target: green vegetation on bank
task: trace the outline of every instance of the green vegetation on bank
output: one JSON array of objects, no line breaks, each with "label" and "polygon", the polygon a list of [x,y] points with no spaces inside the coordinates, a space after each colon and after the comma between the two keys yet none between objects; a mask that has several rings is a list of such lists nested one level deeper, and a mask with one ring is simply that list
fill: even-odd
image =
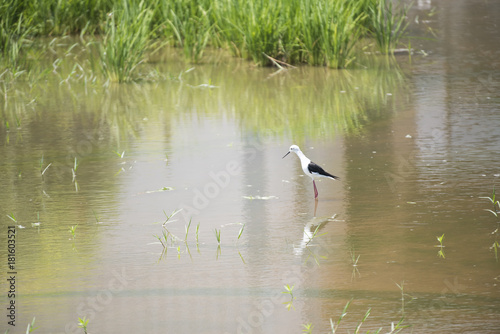
[{"label": "green vegetation on bank", "polygon": [[383,54],[391,54],[398,44],[406,28],[406,8],[401,5],[397,10],[390,0],[278,0],[274,1],[254,0],[166,0],[138,1],[116,0],[54,1],[40,0],[28,2],[21,0],[6,0],[0,6],[0,70],[18,72],[29,68],[29,62],[35,58],[28,47],[40,37],[50,37],[72,34],[90,37],[99,44],[98,63],[104,77],[112,81],[130,81],[137,66],[146,60],[156,46],[171,45],[181,48],[188,61],[198,62],[202,59],[204,50],[208,47],[229,49],[235,56],[251,60],[256,64],[264,66],[273,64],[271,58],[290,64],[308,64],[333,68],[345,68],[351,65],[362,48],[371,45]]}]

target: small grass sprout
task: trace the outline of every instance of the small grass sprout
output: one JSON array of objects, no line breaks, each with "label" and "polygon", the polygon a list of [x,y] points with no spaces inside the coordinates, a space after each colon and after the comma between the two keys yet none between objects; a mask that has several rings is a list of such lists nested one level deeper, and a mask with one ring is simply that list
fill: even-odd
[{"label": "small grass sprout", "polygon": [[486,209],[484,210],[490,212],[496,217],[498,217],[498,213],[500,210],[500,200],[497,200],[496,197],[496,191],[494,186],[493,189],[491,197],[478,197],[481,198],[488,199],[493,205],[492,209]]},{"label": "small grass sprout", "polygon": [[292,308],[294,308],[293,303],[293,302],[295,298],[293,294],[294,285],[290,287],[290,285],[289,284],[285,284],[284,287],[286,291],[282,291],[283,294],[289,294],[291,299],[289,301],[282,303],[286,305],[287,310],[289,310]]},{"label": "small grass sprout", "polygon": [[296,298],[294,297],[293,294],[294,285],[290,287],[290,285],[289,284],[285,284],[284,287],[286,291],[281,292],[284,294],[289,294],[292,300]]},{"label": "small grass sprout", "polygon": [[215,230],[215,234],[217,241],[218,245],[222,244],[221,243],[221,229],[217,230],[218,229],[213,229]]},{"label": "small grass sprout", "polygon": [[28,334],[33,332],[39,327],[34,327],[35,325],[35,319],[37,318],[33,317],[31,324],[28,324],[26,331],[26,334]]},{"label": "small grass sprout", "polygon": [[498,263],[498,250],[500,247],[500,245],[498,241],[496,239],[491,247],[492,248],[494,249],[495,257],[495,258]]},{"label": "small grass sprout", "polygon": [[443,241],[445,234],[440,235],[442,236],[436,236],[436,238],[439,242],[441,244],[435,246],[440,248],[440,250],[438,252],[438,256],[442,258],[445,258],[445,254],[443,249],[445,246],[443,245]]},{"label": "small grass sprout", "polygon": [[88,334],[87,330],[88,322],[89,324],[89,319],[86,319],[85,315],[83,318],[78,317],[79,322],[78,323],[78,327],[83,329],[84,333],[87,334]]},{"label": "small grass sprout", "polygon": [[334,323],[332,319],[330,317],[330,323],[332,334],[335,334],[342,320],[347,314],[347,310],[352,301],[352,298],[351,300],[347,302],[340,316],[336,322]]},{"label": "small grass sprout", "polygon": [[240,230],[239,231],[238,236],[238,240],[239,240],[244,230],[245,226],[245,224],[242,224],[242,226]]},{"label": "small grass sprout", "polygon": [[75,239],[76,235],[76,231],[78,224],[74,226],[71,226],[69,231],[72,235],[72,239]]},{"label": "small grass sprout", "polygon": [[411,298],[411,300],[416,299],[416,298],[406,293],[405,294],[404,286],[405,282],[403,281],[402,280],[401,284],[395,283],[400,290],[401,294],[401,312],[404,317],[405,313],[405,306],[407,302],[405,297],[407,296]]},{"label": "small grass sprout", "polygon": [[313,233],[309,238],[308,242],[305,244],[307,245],[311,242],[317,237],[327,234],[327,232],[323,233],[318,235],[318,232],[320,228],[322,225],[322,223],[319,223],[315,229]]},{"label": "small grass sprout", "polygon": [[[330,323],[331,333],[336,334],[339,326],[344,317],[347,315],[347,311],[353,299],[347,302],[340,316],[335,323],[330,317]],[[393,321],[391,324],[391,330],[386,333],[388,334],[393,334],[397,333],[401,331],[408,326],[402,324],[405,318],[401,318],[401,319],[396,325]],[[369,308],[365,314],[363,318],[357,326],[354,332],[356,334],[360,333],[361,327],[366,320],[369,316],[371,312],[371,308]],[[373,332],[373,333],[377,334],[381,332],[382,328],[381,326],[379,329]],[[371,334],[371,331],[366,332]]]},{"label": "small grass sprout", "polygon": [[200,223],[198,223],[196,227],[195,233],[196,243],[198,246],[199,242],[199,231]]},{"label": "small grass sprout", "polygon": [[[498,219],[500,211],[500,200],[497,200],[495,187],[493,185],[493,189],[491,197],[479,197],[481,198],[488,199],[493,205],[491,209],[483,209],[491,213]],[[496,261],[498,262],[498,249],[500,245],[497,239],[498,237],[498,233],[500,226],[500,221],[497,220],[497,223],[496,228],[490,233],[495,236],[495,240],[490,248],[494,250],[495,256]]]},{"label": "small grass sprout", "polygon": [[42,179],[44,175],[48,169],[52,164],[53,163],[49,163],[45,168],[43,167],[44,161],[44,157],[43,154],[40,160],[40,173],[42,177]]},{"label": "small grass sprout", "polygon": [[302,332],[307,334],[311,334],[314,326],[313,325],[312,323],[307,323],[309,324],[302,324],[303,327]]},{"label": "small grass sprout", "polygon": [[190,226],[192,221],[192,219],[190,219],[188,224],[185,228],[186,234],[185,232],[185,237],[184,242],[187,243],[187,239],[189,231]]},{"label": "small grass sprout", "polygon": [[183,210],[181,209],[177,209],[179,210],[175,210],[169,215],[167,215],[165,211],[163,211],[166,218],[162,225],[163,226],[164,226],[169,223],[173,222],[174,221],[170,221],[173,217],[181,211]]},{"label": "small grass sprout", "polygon": [[13,213],[5,215],[14,222],[17,223],[17,222],[16,218],[15,218]]},{"label": "small grass sprout", "polygon": [[78,160],[77,162],[77,157],[74,158],[74,163],[72,168],[73,182],[75,181],[76,176],[76,172],[78,168],[79,164]]},{"label": "small grass sprout", "polygon": [[121,154],[118,150],[114,150],[113,152],[122,159],[123,159],[124,155],[125,155],[125,151],[122,151]]}]

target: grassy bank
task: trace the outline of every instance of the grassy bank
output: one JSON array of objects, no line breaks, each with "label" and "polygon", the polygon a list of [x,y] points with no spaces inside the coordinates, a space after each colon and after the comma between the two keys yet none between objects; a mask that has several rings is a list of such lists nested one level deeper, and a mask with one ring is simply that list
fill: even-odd
[{"label": "grassy bank", "polygon": [[28,45],[38,37],[77,34],[84,36],[93,36],[100,41],[99,62],[103,75],[112,81],[128,81],[133,79],[135,69],[157,45],[168,44],[181,48],[188,61],[198,62],[202,59],[204,50],[208,47],[220,47],[228,49],[236,56],[251,60],[256,64],[264,66],[273,64],[271,58],[291,64],[306,64],[336,68],[345,68],[351,66],[356,58],[356,53],[367,39],[383,53],[391,54],[398,44],[406,27],[405,10],[395,8],[389,0],[278,0],[274,1],[256,0],[195,0],[191,1],[177,0],[128,1],[124,0],[49,1],[43,0],[28,2],[20,0],[7,0],[0,6],[1,18],[0,26],[1,68],[19,71],[28,67],[30,58]]}]

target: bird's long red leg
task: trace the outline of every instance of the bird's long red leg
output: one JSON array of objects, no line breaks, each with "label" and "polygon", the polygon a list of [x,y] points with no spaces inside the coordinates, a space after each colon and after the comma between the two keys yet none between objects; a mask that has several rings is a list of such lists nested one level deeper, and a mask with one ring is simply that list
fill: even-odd
[{"label": "bird's long red leg", "polygon": [[317,186],[316,188],[315,182],[313,179],[313,183],[315,195],[315,199],[317,199],[318,195]]}]

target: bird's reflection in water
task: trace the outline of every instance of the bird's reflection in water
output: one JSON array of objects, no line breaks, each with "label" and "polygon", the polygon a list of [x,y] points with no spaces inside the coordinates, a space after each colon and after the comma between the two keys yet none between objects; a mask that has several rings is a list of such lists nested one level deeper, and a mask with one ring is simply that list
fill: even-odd
[{"label": "bird's reflection in water", "polygon": [[302,255],[307,248],[307,247],[311,246],[314,239],[322,235],[321,230],[330,222],[335,221],[336,214],[332,215],[334,216],[328,217],[314,217],[304,226],[303,237],[298,246],[294,247],[294,254],[298,255]]}]

